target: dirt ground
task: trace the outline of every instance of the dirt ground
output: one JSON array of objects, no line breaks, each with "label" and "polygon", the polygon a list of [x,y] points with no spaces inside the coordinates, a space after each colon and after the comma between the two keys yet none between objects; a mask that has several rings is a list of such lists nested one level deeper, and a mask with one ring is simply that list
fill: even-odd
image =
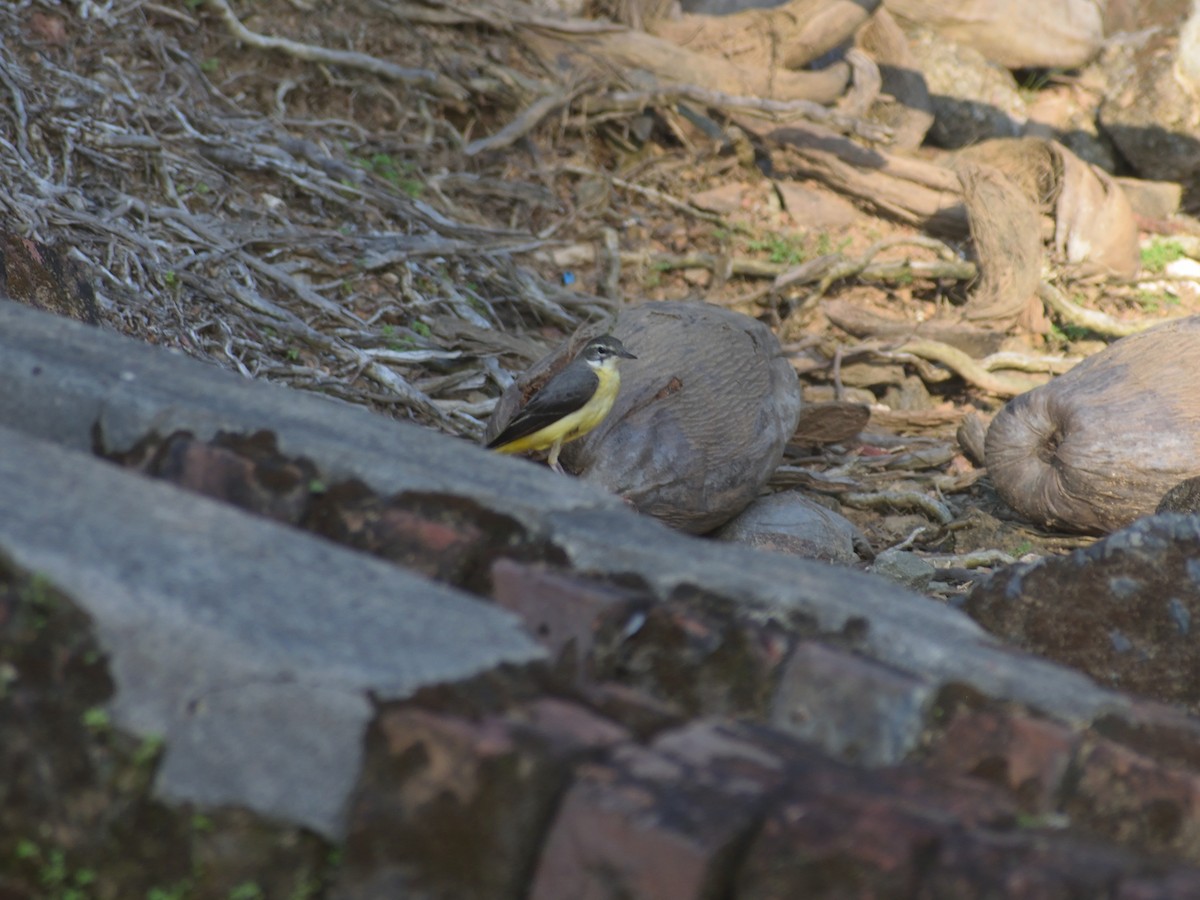
[{"label": "dirt ground", "polygon": [[[1006,510],[954,436],[967,413],[989,418],[1005,400],[944,365],[900,348],[916,325],[953,315],[973,290],[969,240],[945,240],[889,219],[805,176],[790,156],[701,105],[639,100],[622,72],[555,70],[533,51],[505,5],[291,1],[160,3],[87,0],[73,9],[39,1],[0,9],[6,107],[1,197],[11,230],[67,252],[93,282],[107,326],[253,376],[330,394],[476,441],[502,386],[558,339],[636,299],[695,299],[736,309],[771,324],[799,371],[808,401],[867,404],[872,419],[862,434],[831,442],[796,440],[775,482],[822,496],[863,528],[876,552],[894,546],[921,551],[950,572],[944,593],[959,591],[981,567],[1081,545],[1089,539],[1041,532]],[[1072,297],[1122,322],[1200,312],[1194,281],[1070,281]],[[1033,385],[1105,345],[1098,335],[1048,316],[1035,301],[1023,325],[998,335],[994,352],[1015,352],[1038,363],[1020,376]],[[1161,236],[1145,234],[1143,271],[1179,254]],[[864,318],[897,323],[891,337],[855,328]],[[1071,92],[1060,78],[1039,89]]]}]

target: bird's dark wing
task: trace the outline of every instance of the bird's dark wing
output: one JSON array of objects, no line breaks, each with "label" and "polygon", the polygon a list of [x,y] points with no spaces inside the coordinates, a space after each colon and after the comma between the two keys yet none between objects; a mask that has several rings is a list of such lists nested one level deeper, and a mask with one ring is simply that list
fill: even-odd
[{"label": "bird's dark wing", "polygon": [[504,430],[489,442],[487,447],[491,449],[530,435],[550,425],[580,408],[593,396],[599,384],[599,379],[585,363],[572,363],[537,392],[517,414]]}]

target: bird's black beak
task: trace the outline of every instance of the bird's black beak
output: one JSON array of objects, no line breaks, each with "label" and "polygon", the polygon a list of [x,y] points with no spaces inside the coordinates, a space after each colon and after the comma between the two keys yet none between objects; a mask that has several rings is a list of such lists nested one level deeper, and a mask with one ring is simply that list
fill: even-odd
[{"label": "bird's black beak", "polygon": [[620,350],[616,351],[619,356],[624,358],[631,359],[637,359],[637,357],[626,349],[622,347]]}]

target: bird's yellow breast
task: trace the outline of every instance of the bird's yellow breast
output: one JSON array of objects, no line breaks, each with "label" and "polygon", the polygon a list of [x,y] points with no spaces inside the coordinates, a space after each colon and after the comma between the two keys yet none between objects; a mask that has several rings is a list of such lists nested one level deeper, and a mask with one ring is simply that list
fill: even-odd
[{"label": "bird's yellow breast", "polygon": [[550,448],[556,443],[566,443],[584,435],[597,426],[608,414],[612,407],[620,385],[620,377],[615,365],[605,364],[592,369],[598,380],[598,385],[591,398],[578,409],[541,429],[496,449],[503,453],[509,454]]}]

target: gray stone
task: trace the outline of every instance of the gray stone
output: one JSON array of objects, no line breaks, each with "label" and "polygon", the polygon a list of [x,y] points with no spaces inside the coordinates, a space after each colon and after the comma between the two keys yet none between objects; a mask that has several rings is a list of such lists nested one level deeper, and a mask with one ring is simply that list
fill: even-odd
[{"label": "gray stone", "polygon": [[923,591],[927,589],[936,571],[935,567],[914,553],[889,549],[878,554],[870,568],[870,571],[917,591]]},{"label": "gray stone", "polygon": [[117,687],[111,710],[115,724],[139,736],[161,735],[167,748],[155,782],[160,797],[208,806],[232,805],[304,826],[335,840],[342,835],[348,797],[359,774],[362,735],[373,714],[372,699],[407,698],[419,688],[467,679],[504,664],[522,664],[543,658],[543,652],[510,615],[463,593],[297,531],[121,470],[95,459],[0,428],[0,551],[17,565],[47,578],[91,617]]},{"label": "gray stone", "polygon": [[851,565],[859,561],[859,549],[865,557],[870,555],[869,542],[857,527],[846,518],[795,491],[785,491],[757,500],[714,535],[717,539],[795,556]]},{"label": "gray stone", "polygon": [[782,672],[771,712],[771,723],[821,746],[828,753],[846,761],[869,766],[893,765],[901,761],[916,746],[925,730],[925,711],[933,692],[928,683],[887,666],[811,642],[798,645]]},{"label": "gray stone", "polygon": [[1193,634],[1193,623],[1200,614],[1200,516],[1169,513],[1146,517],[1083,550],[1001,570],[971,592],[965,608],[989,630],[1032,651],[1088,673],[1100,681],[1161,701],[1182,705],[1194,713],[1200,710],[1200,688],[1195,675],[1200,666],[1200,653]]}]

